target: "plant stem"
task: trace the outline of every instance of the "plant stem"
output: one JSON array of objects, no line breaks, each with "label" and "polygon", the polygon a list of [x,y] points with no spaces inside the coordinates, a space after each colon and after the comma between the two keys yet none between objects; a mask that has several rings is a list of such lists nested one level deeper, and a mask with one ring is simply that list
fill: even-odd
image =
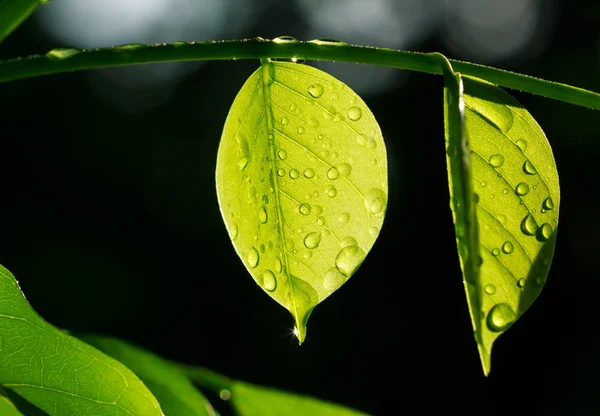
[{"label": "plant stem", "polygon": [[232,380],[227,377],[205,368],[197,366],[190,366],[177,363],[173,363],[177,368],[194,383],[202,387],[204,387],[218,394],[223,390],[230,390],[231,388]]},{"label": "plant stem", "polygon": [[[244,40],[199,42],[177,42],[170,44],[144,45],[127,45],[116,47],[89,50],[67,49],[56,49],[45,54],[0,61],[0,82],[71,71],[137,64],[179,61],[212,60],[259,59],[263,58],[323,60],[376,65],[436,74],[442,73],[437,54],[418,53],[382,48],[355,46],[339,42],[310,41],[310,42],[268,40],[257,38]],[[600,94],[573,86],[562,84],[490,67],[461,61],[450,60],[454,70],[468,76],[477,77],[498,85],[594,109],[600,110]]]}]

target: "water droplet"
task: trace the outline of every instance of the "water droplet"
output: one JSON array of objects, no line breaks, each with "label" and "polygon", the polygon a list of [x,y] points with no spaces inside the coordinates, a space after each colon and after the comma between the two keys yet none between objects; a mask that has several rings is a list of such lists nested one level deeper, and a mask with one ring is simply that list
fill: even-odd
[{"label": "water droplet", "polygon": [[320,84],[313,84],[308,87],[308,92],[311,96],[315,98],[319,98],[323,95],[324,91],[324,87]]},{"label": "water droplet", "polygon": [[308,259],[312,258],[312,252],[308,251],[307,251],[303,253],[303,257],[306,259]]},{"label": "water droplet", "polygon": [[305,132],[305,128],[303,126],[299,126],[297,130],[297,131],[299,134],[303,134]]},{"label": "water droplet", "polygon": [[344,247],[355,245],[357,246],[358,244],[356,239],[352,237],[349,236],[349,237],[344,238],[340,243],[341,246]]},{"label": "water droplet", "polygon": [[547,223],[545,223],[541,225],[537,231],[536,237],[538,241],[543,242],[547,241],[551,236],[553,231],[551,225]]},{"label": "water droplet", "polygon": [[295,179],[297,179],[299,176],[299,172],[295,169],[291,169],[289,172],[289,174],[290,178]]},{"label": "water droplet", "polygon": [[252,247],[249,251],[247,255],[247,260],[251,268],[256,268],[259,262],[259,254],[258,250],[254,247]]},{"label": "water droplet", "polygon": [[334,39],[326,38],[319,38],[321,39],[316,39],[308,41],[308,43],[313,43],[318,45],[327,46],[334,46],[349,45],[345,42],[339,41]]},{"label": "water droplet", "polygon": [[324,217],[320,216],[322,217],[318,217],[317,220],[318,225],[322,225],[321,226],[325,225],[326,222]]},{"label": "water droplet", "polygon": [[285,176],[285,169],[281,168],[280,167],[277,171],[277,175],[281,177]]},{"label": "water droplet", "polygon": [[284,160],[287,158],[287,151],[285,149],[281,149],[278,151],[278,155],[279,159]]},{"label": "water droplet", "polygon": [[536,284],[536,285],[541,287],[544,285],[547,276],[540,274],[538,275],[537,276],[535,280]]},{"label": "water droplet", "polygon": [[322,234],[319,232],[311,232],[306,235],[304,239],[304,245],[309,249],[313,249],[317,248],[321,240]]},{"label": "water droplet", "polygon": [[374,214],[382,213],[385,209],[387,202],[387,197],[386,193],[382,190],[378,188],[371,188],[364,196],[364,204],[368,211]]},{"label": "water droplet", "polygon": [[277,287],[277,281],[272,271],[268,270],[267,270],[262,274],[263,288],[268,291],[273,292]]},{"label": "water droplet", "polygon": [[337,152],[332,152],[331,155],[331,157],[336,158],[339,156]]},{"label": "water droplet", "polygon": [[520,289],[521,288],[525,287],[526,283],[526,279],[525,278],[521,278],[517,281],[517,285]]},{"label": "water droplet", "polygon": [[502,224],[506,224],[507,220],[507,219],[506,215],[502,214],[499,214],[497,217],[498,221]]},{"label": "water droplet", "polygon": [[504,194],[507,194],[508,193],[508,189],[506,188],[502,190],[503,195]]},{"label": "water droplet", "polygon": [[377,147],[377,143],[374,137],[370,136],[367,137],[366,145],[368,149],[374,149]]},{"label": "water droplet", "polygon": [[492,254],[493,256],[497,256],[500,255],[500,250],[498,248],[494,248],[493,250],[492,248]]},{"label": "water droplet", "polygon": [[507,329],[517,319],[517,315],[509,304],[505,303],[499,303],[492,308],[489,313],[487,319],[487,324],[489,329],[494,332],[501,332]]},{"label": "water droplet", "polygon": [[313,207],[312,205],[311,212],[314,214],[312,215],[319,216],[323,211],[323,207],[318,205],[314,205]]},{"label": "water droplet", "polygon": [[[312,168],[308,168],[304,170],[304,176],[307,178],[313,178],[315,174],[315,172]],[[318,196],[318,193],[317,195],[314,196]]]},{"label": "water droplet", "polygon": [[278,257],[275,258],[274,266],[275,266],[274,268],[277,274],[281,273],[283,268],[282,267],[282,262],[280,258]]},{"label": "water droplet", "polygon": [[496,289],[495,285],[491,284],[487,284],[484,288],[485,293],[489,294],[487,295],[492,295],[496,293]]},{"label": "water droplet", "polygon": [[262,198],[262,202],[264,205],[268,205],[269,203],[269,199],[267,195],[265,194],[263,194]]},{"label": "water droplet", "polygon": [[489,161],[492,166],[496,168],[501,167],[503,164],[505,159],[503,155],[499,154],[495,154],[490,157]]},{"label": "water droplet", "polygon": [[268,140],[274,140],[274,135],[271,133],[269,133],[268,136]]},{"label": "water droplet", "polygon": [[268,215],[266,210],[263,206],[259,211],[259,221],[263,224],[267,223]]},{"label": "water droplet", "polygon": [[315,198],[319,196],[319,192],[318,191],[314,191],[313,194],[313,195]]},{"label": "water droplet", "polygon": [[542,204],[543,208],[547,210],[551,210],[554,208],[554,204],[552,199],[551,197],[547,197],[543,202]]},{"label": "water droplet", "polygon": [[341,214],[338,217],[338,221],[341,225],[345,224],[349,221],[350,217],[350,214],[346,212]]},{"label": "water droplet", "polygon": [[339,272],[337,268],[331,267],[325,274],[323,280],[323,286],[328,290],[332,291],[338,288],[346,281],[346,277]]},{"label": "water droplet", "polygon": [[331,180],[334,180],[338,178],[339,176],[339,171],[334,167],[333,167],[329,169],[327,173],[327,177]]},{"label": "water droplet", "polygon": [[296,110],[297,106],[295,103],[290,103],[289,108],[290,111],[292,111]]},{"label": "water droplet", "polygon": [[527,148],[527,142],[523,139],[519,139],[516,141],[516,145],[523,151],[525,151]]},{"label": "water droplet", "polygon": [[368,230],[371,236],[375,237],[379,234],[379,230],[380,231],[378,227],[372,226],[371,228],[370,226]]},{"label": "water droplet", "polygon": [[363,261],[366,255],[364,251],[356,245],[353,245],[342,248],[338,254],[335,260],[336,269],[345,276],[350,277]]},{"label": "water droplet", "polygon": [[[78,54],[82,51],[79,50],[74,48],[56,48],[46,53],[46,57],[57,60],[60,59],[66,59]],[[118,49],[123,49],[122,47]],[[134,46],[138,46],[140,45],[136,45]]]},{"label": "water droplet", "polygon": [[238,234],[238,228],[237,224],[233,224],[231,227],[230,232],[230,237],[233,241],[234,240],[237,238]]},{"label": "water droplet", "polygon": [[327,194],[330,198],[334,198],[337,194],[337,189],[332,185],[328,185],[325,190]]},{"label": "water droplet", "polygon": [[481,183],[480,181],[480,186],[482,187],[486,187],[487,185],[488,184],[484,181],[482,181]]},{"label": "water droplet", "polygon": [[311,211],[311,206],[307,203],[301,203],[299,207],[299,212],[303,215],[309,215]]},{"label": "water droplet", "polygon": [[360,119],[362,115],[362,111],[359,107],[353,106],[348,109],[347,115],[350,120],[355,121],[359,120]]},{"label": "water droplet", "polygon": [[337,169],[342,176],[345,177],[349,176],[352,170],[352,166],[346,163],[343,163],[338,166],[337,165]]},{"label": "water droplet", "polygon": [[287,125],[289,123],[289,119],[288,118],[284,116],[283,118],[282,116],[281,123],[283,125]]},{"label": "water droplet", "polygon": [[266,249],[264,244],[261,244],[259,248],[261,254],[262,253],[264,254]]},{"label": "water droplet", "polygon": [[531,236],[535,235],[538,229],[538,226],[535,220],[531,214],[527,214],[522,221],[520,227],[522,232],[527,235]]},{"label": "water droplet", "polygon": [[238,166],[239,170],[244,170],[246,167],[248,163],[249,159],[245,157],[241,158],[240,158],[238,162]]},{"label": "water droplet", "polygon": [[521,182],[516,187],[515,191],[517,195],[522,196],[527,195],[529,192],[529,186],[527,183]]},{"label": "water droplet", "polygon": [[367,138],[367,136],[363,134],[364,135],[357,136],[356,140],[358,145],[362,147],[365,146],[366,146]]},{"label": "water droplet", "polygon": [[514,246],[512,242],[508,241],[507,241],[503,244],[502,249],[502,251],[507,254],[511,254],[514,250]]},{"label": "water droplet", "polygon": [[291,36],[279,36],[281,37],[277,37],[272,40],[273,42],[278,44],[285,43],[291,43],[298,42],[297,39]]},{"label": "water droplet", "polygon": [[537,171],[531,161],[527,160],[526,160],[523,165],[523,170],[526,174],[530,175],[534,175],[537,174]]}]

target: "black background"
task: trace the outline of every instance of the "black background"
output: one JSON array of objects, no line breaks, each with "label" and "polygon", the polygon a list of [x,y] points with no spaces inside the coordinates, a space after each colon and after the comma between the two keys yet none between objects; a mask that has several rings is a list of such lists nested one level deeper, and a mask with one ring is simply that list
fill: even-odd
[{"label": "black background", "polygon": [[[0,262],[15,274],[32,306],[51,323],[67,329],[113,335],[136,343],[170,359],[206,366],[232,377],[335,401],[374,414],[444,414],[454,410],[466,414],[548,414],[591,415],[599,412],[599,334],[600,172],[600,112],[513,91],[545,130],[557,162],[562,193],[556,253],[545,289],[529,311],[494,345],[492,373],[487,379],[482,375],[463,290],[450,211],[443,139],[442,78],[413,72],[383,92],[364,98],[381,125],[388,151],[390,182],[389,206],[380,238],[355,276],[314,311],[309,322],[307,341],[300,348],[291,333],[292,317],[257,287],[234,252],[219,212],[214,183],[215,160],[222,127],[235,94],[258,63],[246,61],[210,62],[184,78],[167,101],[156,107],[136,113],[121,112],[92,93],[84,71],[0,84]],[[552,32],[540,55],[491,63],[498,66],[600,92],[600,15],[584,3],[555,1],[557,13]],[[1,58],[42,52],[59,45],[42,32],[33,18],[0,45]],[[267,7],[244,36],[302,35],[302,21],[290,18],[291,6]],[[411,49],[451,54],[436,32]],[[296,24],[290,29],[276,17],[284,14]]]}]

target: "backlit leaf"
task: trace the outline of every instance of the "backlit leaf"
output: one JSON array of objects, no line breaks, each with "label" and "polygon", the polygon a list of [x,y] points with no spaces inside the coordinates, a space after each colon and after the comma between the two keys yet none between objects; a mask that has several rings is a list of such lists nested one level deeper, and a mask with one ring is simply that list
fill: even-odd
[{"label": "backlit leaf", "polygon": [[137,376],[119,362],[77,339],[57,329],[42,319],[28,304],[12,274],[0,265],[0,375],[0,385],[16,393],[40,409],[53,416],[90,415],[132,415],[162,416],[159,404]]},{"label": "backlit leaf", "polygon": [[[475,336],[485,375],[489,373],[491,365],[491,349],[496,338],[510,327],[529,307],[539,294],[547,278],[554,251],[560,196],[557,170],[551,148],[542,130],[529,113],[510,95],[496,86],[474,79],[445,73],[446,148],[451,199],[458,249]],[[461,90],[464,80],[464,96]],[[464,99],[464,115],[461,104]]]},{"label": "backlit leaf", "polygon": [[226,121],[218,153],[216,176],[217,194],[223,218],[236,251],[258,285],[274,299],[292,313],[296,323],[296,334],[303,343],[308,318],[313,308],[341,286],[358,268],[373,245],[381,229],[387,202],[387,163],[385,147],[378,124],[362,99],[347,86],[326,73],[306,65],[266,61],[250,76],[236,97]]}]

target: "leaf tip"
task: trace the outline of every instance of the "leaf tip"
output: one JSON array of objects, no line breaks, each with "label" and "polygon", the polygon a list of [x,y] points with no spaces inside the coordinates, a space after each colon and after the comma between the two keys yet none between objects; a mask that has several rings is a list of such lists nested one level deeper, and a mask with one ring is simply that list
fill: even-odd
[{"label": "leaf tip", "polygon": [[483,372],[485,377],[488,377],[491,370],[491,352],[486,349],[483,345],[479,344],[478,345],[479,353],[481,361]]}]

